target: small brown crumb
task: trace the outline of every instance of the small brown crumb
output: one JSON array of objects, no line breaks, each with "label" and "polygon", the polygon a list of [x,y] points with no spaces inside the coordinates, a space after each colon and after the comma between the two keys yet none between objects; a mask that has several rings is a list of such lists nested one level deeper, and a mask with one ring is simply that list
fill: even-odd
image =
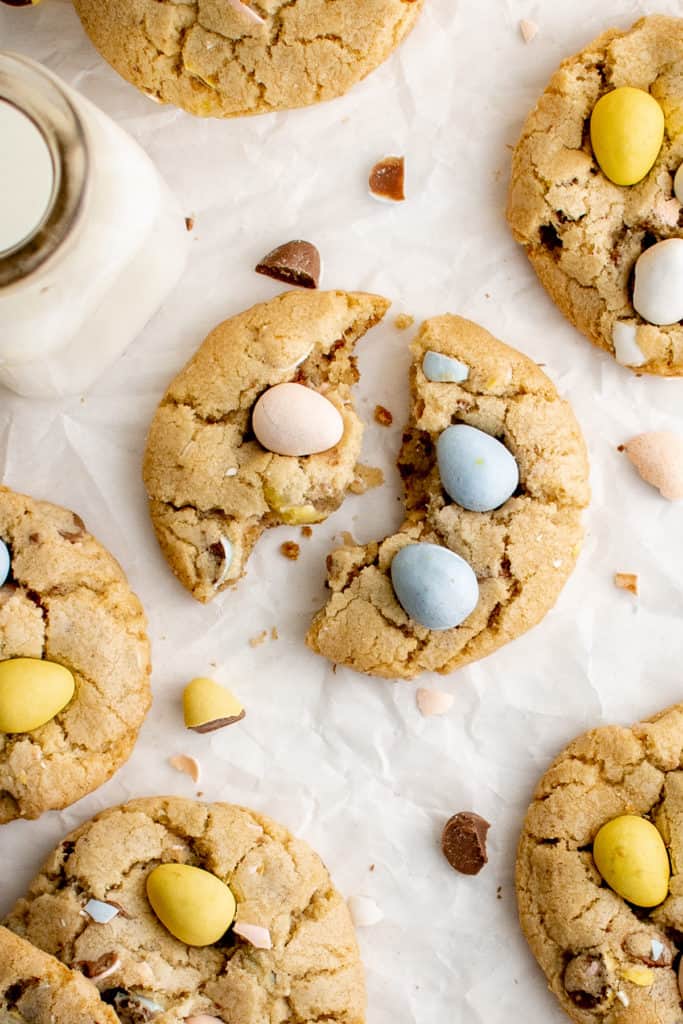
[{"label": "small brown crumb", "polygon": [[288,541],[281,544],[280,550],[283,556],[290,560],[295,561],[299,558],[300,552],[300,547],[296,542]]},{"label": "small brown crumb", "polygon": [[399,330],[404,330],[410,328],[414,323],[414,317],[409,314],[400,314],[395,318],[394,323],[395,327]]},{"label": "small brown crumb", "polygon": [[387,427],[391,426],[393,423],[393,416],[391,412],[381,405],[376,405],[374,413],[374,418],[376,422],[382,426]]},{"label": "small brown crumb", "polygon": [[194,228],[195,224],[195,220],[193,216],[189,216],[185,218],[185,222],[186,230],[190,233]]},{"label": "small brown crumb", "polygon": [[623,444],[621,444],[617,446],[617,452],[618,450],[621,454],[622,453],[626,450],[626,446]]},{"label": "small brown crumb", "polygon": [[270,634],[270,638],[275,641],[279,639],[279,634],[277,628],[278,627],[273,626],[271,629]]},{"label": "small brown crumb", "polygon": [[388,156],[374,165],[369,176],[369,186],[371,195],[394,202],[405,201],[405,157]]},{"label": "small brown crumb", "polygon": [[460,812],[448,820],[442,834],[442,850],[450,865],[459,872],[468,875],[477,875],[488,861],[486,842],[490,824],[475,812]]},{"label": "small brown crumb", "polygon": [[502,898],[502,886],[498,886],[496,892],[496,896],[497,900],[501,900]]},{"label": "small brown crumb", "polygon": [[629,573],[616,573],[614,577],[614,582],[617,588],[627,590],[635,596],[638,596],[639,592],[639,578],[637,574]]},{"label": "small brown crumb", "polygon": [[374,872],[375,870],[376,865],[374,863],[370,865],[369,870],[370,872]]},{"label": "small brown crumb", "polygon": [[254,648],[261,646],[268,638],[268,631],[264,629],[260,633],[249,639],[249,645]]},{"label": "small brown crumb", "polygon": [[343,545],[346,547],[357,547],[357,542],[353,535],[348,531],[342,531],[340,535],[342,540]]},{"label": "small brown crumb", "polygon": [[321,272],[321,263],[319,251],[313,244],[302,240],[293,240],[276,248],[263,257],[256,267],[256,272],[282,282],[310,289],[314,289],[318,287]]},{"label": "small brown crumb", "polygon": [[359,495],[365,494],[369,490],[381,486],[384,482],[384,475],[382,470],[376,467],[372,467],[359,464],[355,467],[355,476],[349,487],[349,491],[354,494]]},{"label": "small brown crumb", "polygon": [[313,534],[312,527],[308,526],[303,526],[301,529],[301,535],[306,538],[310,538]]},{"label": "small brown crumb", "polygon": [[533,20],[522,19],[519,24],[520,32],[525,43],[530,43],[536,36],[539,30],[539,26]]}]

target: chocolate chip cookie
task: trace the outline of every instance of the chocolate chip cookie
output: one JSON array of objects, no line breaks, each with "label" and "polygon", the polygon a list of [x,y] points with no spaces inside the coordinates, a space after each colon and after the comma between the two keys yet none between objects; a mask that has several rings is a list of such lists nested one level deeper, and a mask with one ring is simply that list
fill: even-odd
[{"label": "chocolate chip cookie", "polygon": [[75,0],[75,7],[94,45],[122,76],[158,100],[179,106],[199,116],[229,117],[305,106],[343,94],[389,56],[417,20],[424,0],[186,0]]},{"label": "chocolate chip cookie", "polygon": [[[264,529],[281,524],[319,523],[339,507],[355,479],[363,429],[351,400],[351,388],[358,378],[353,352],[355,342],[382,318],[390,303],[381,297],[359,293],[290,291],[222,323],[209,335],[195,355],[167,389],[150,427],[144,463],[144,476],[153,524],[163,552],[179,581],[201,602],[208,602],[220,591],[236,584],[243,575],[249,554]],[[255,405],[267,393],[274,394],[279,385],[299,385],[305,397],[327,408],[339,423],[341,439],[330,448],[306,456],[284,455],[265,448],[254,436],[252,418]],[[316,428],[317,414],[303,425]]]},{"label": "chocolate chip cookie", "polygon": [[144,612],[115,559],[88,533],[81,519],[71,511],[0,488],[0,537],[10,551],[10,572],[0,591],[0,664],[12,659],[34,659],[55,663],[65,675],[72,674],[75,691],[66,706],[38,729],[0,732],[0,824],[19,817],[36,818],[46,810],[64,808],[104,783],[128,759],[150,702],[150,656]]},{"label": "chocolate chip cookie", "polygon": [[[68,964],[93,976],[104,1000],[115,1007],[122,1024],[137,1024],[154,1018],[155,1024],[175,1024],[204,1013],[226,1024],[262,1024],[266,1021],[328,1021],[335,1024],[362,1024],[365,1019],[364,977],[350,915],[320,859],[309,847],[274,822],[254,812],[226,804],[206,805],[179,798],[141,799],[104,812],[69,835],[52,854],[24,899],[20,899],[8,918],[8,927]],[[159,863],[199,866],[229,885],[237,904],[235,926],[213,945],[193,948],[174,938],[154,914],[147,897],[147,878]],[[87,911],[93,899],[115,911],[108,923],[97,923]],[[114,965],[105,978],[97,979],[103,962]]]},{"label": "chocolate chip cookie", "polygon": [[117,1018],[112,1009],[101,1000],[96,988],[78,971],[71,971],[60,962],[4,928],[0,927],[0,1022],[28,1022],[32,1024],[117,1024]]},{"label": "chocolate chip cookie", "polygon": [[[626,31],[610,30],[561,65],[526,122],[513,156],[507,214],[514,236],[525,248],[536,273],[563,314],[594,343],[635,372],[672,376],[683,376],[683,330],[677,313],[667,327],[646,321],[633,306],[633,271],[640,254],[664,240],[682,238],[683,208],[674,191],[674,177],[683,160],[683,116],[680,100],[683,77],[683,19],[660,16],[645,17]],[[616,88],[625,86],[645,91],[660,104],[667,124],[663,143],[652,169],[636,184],[625,186],[612,182],[598,165],[591,142],[591,116],[597,102]]]},{"label": "chocolate chip cookie", "polygon": [[[397,463],[405,485],[406,519],[398,534],[365,546],[349,544],[332,552],[328,559],[329,601],[313,620],[307,639],[309,647],[333,661],[379,677],[411,679],[425,671],[446,673],[487,655],[538,623],[554,604],[575,563],[583,537],[581,514],[589,499],[588,466],[584,442],[570,406],[560,398],[548,377],[530,359],[493,338],[486,330],[463,318],[447,315],[426,321],[412,345],[412,410]],[[461,556],[474,572],[478,595],[473,612],[456,628],[428,628],[407,614],[392,586],[392,564],[399,550],[421,544],[433,554],[437,546]],[[446,495],[438,464],[438,445],[446,430],[463,423],[503,442],[518,464],[519,483],[513,495],[500,506],[489,511],[470,511]]]},{"label": "chocolate chip cookie", "polygon": [[[517,859],[517,893],[521,926],[553,992],[571,1018],[579,1024],[675,1024],[681,1020],[681,998],[676,973],[683,935],[683,902],[680,871],[683,860],[683,833],[680,826],[683,804],[683,706],[676,706],[632,727],[601,727],[574,740],[556,759],[538,785],[523,828]],[[668,849],[672,871],[666,899],[652,909],[637,908],[612,890],[598,872],[593,856],[593,844],[600,829],[623,814],[646,820],[655,825]]]}]

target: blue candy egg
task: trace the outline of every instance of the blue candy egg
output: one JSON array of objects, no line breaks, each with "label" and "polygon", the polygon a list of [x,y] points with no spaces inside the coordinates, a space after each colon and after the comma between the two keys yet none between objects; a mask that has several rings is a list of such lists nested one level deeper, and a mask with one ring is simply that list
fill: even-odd
[{"label": "blue candy egg", "polygon": [[0,587],[4,584],[9,576],[11,563],[9,550],[6,544],[0,539]]},{"label": "blue candy egg", "polygon": [[402,548],[395,556],[391,564],[391,580],[397,599],[410,618],[431,630],[444,630],[459,626],[471,613],[479,601],[479,587],[475,573],[467,562],[449,549],[430,543],[415,543]]},{"label": "blue candy egg", "polygon": [[491,511],[503,505],[514,493],[519,483],[519,470],[515,459],[505,445],[484,431],[464,424],[448,427],[440,436],[437,443],[437,460],[443,488],[454,501],[467,510],[481,512]]},{"label": "blue candy egg", "polygon": [[425,376],[430,382],[437,382],[460,383],[468,379],[470,370],[468,366],[456,359],[429,349],[425,354],[422,365],[422,369]]}]

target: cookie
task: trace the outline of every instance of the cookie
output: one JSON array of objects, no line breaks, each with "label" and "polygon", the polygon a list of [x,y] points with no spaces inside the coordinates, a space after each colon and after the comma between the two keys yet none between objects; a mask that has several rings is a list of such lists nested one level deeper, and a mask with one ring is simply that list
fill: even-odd
[{"label": "cookie", "polygon": [[[462,318],[448,315],[425,321],[412,346],[412,410],[397,463],[405,485],[406,519],[399,532],[376,544],[343,546],[328,557],[329,600],[313,621],[306,641],[311,648],[334,662],[380,677],[411,679],[425,671],[446,673],[487,655],[535,625],[554,604],[575,563],[582,541],[581,514],[589,499],[588,466],[584,442],[570,406],[560,398],[548,377],[528,358],[493,338],[486,330]],[[435,545],[460,556],[476,573],[474,611],[456,628],[428,628],[409,616],[397,599],[392,582],[396,553],[415,544]],[[500,507],[484,512],[467,510],[445,494],[436,453],[445,431],[454,424],[466,424],[502,441],[518,465],[519,487]]]},{"label": "cookie", "polygon": [[[143,470],[153,524],[163,553],[180,582],[201,602],[208,602],[220,591],[235,584],[243,576],[248,556],[263,530],[273,525],[319,523],[338,508],[355,479],[363,428],[351,402],[351,386],[358,378],[353,352],[355,342],[382,318],[390,303],[381,297],[359,293],[290,291],[228,320],[215,329],[169,387],[155,415],[148,438]],[[325,417],[319,415],[318,404],[338,423],[343,435],[333,447],[301,458],[264,449],[254,435],[252,417],[257,400],[275,393],[275,385],[301,384],[300,395],[317,408],[302,424],[316,430]],[[261,426],[264,431],[270,420],[262,415]]]},{"label": "cookie", "polygon": [[33,1024],[117,1024],[117,1017],[111,1008],[102,1002],[96,989],[79,971],[71,971],[57,960],[0,926],[0,1022],[29,1022]]},{"label": "cookie", "polygon": [[81,519],[71,511],[0,488],[0,536],[9,549],[11,560],[10,576],[0,589],[0,669],[6,668],[9,659],[39,659],[57,664],[64,675],[72,674],[76,692],[68,704],[44,725],[26,732],[0,732],[0,824],[19,817],[36,818],[46,810],[64,808],[103,784],[128,759],[150,702],[150,656],[144,612],[115,559],[88,533]]},{"label": "cookie", "polygon": [[[626,32],[610,30],[561,65],[525,124],[513,157],[507,214],[514,236],[524,247],[539,278],[564,315],[596,345],[636,372],[672,376],[683,376],[683,331],[678,310],[666,327],[647,322],[634,308],[633,269],[642,253],[662,240],[682,238],[683,208],[674,193],[674,177],[683,159],[683,115],[679,104],[683,78],[683,19],[652,15],[642,19]],[[625,186],[610,181],[597,162],[591,142],[591,116],[598,100],[620,87],[632,87],[649,93],[660,105],[667,123],[663,143],[652,169],[636,184]],[[638,119],[631,119],[626,127],[632,131]]]},{"label": "cookie", "polygon": [[424,0],[243,0],[193,0],[181,4],[170,0],[75,0],[75,7],[89,36],[104,58],[126,79],[160,102],[171,103],[199,116],[230,117],[306,106],[344,94],[390,55],[418,18]]},{"label": "cookie", "polygon": [[[20,899],[8,917],[8,927],[71,966],[92,964],[111,954],[120,964],[99,986],[103,999],[115,1005],[122,1024],[141,1024],[151,1004],[155,1024],[175,1024],[204,1013],[224,1024],[262,1024],[266,1021],[323,1021],[360,1024],[365,1020],[364,978],[352,922],[346,904],[332,885],[326,868],[309,846],[272,821],[249,810],[225,804],[206,805],[180,798],[140,799],[104,812],[69,835],[50,857],[25,898]],[[188,946],[172,936],[154,915],[146,894],[148,876],[159,864],[179,863],[204,868],[229,885],[237,902],[236,925],[218,942],[201,948]],[[84,910],[90,899],[111,903],[119,913],[105,925],[93,922]],[[239,933],[268,938],[259,949]]]},{"label": "cookie", "polygon": [[[681,1019],[681,999],[675,970],[683,934],[683,902],[679,872],[683,857],[683,836],[680,825],[683,803],[683,706],[679,705],[631,728],[613,726],[595,729],[576,739],[561,753],[540,781],[525,821],[518,852],[516,879],[520,923],[532,951],[546,975],[551,989],[571,1018],[581,1024],[677,1024]],[[644,829],[655,825],[668,847],[673,873],[667,898],[654,908],[634,907],[604,882],[593,858],[593,844],[601,828],[623,815],[634,816]]]}]

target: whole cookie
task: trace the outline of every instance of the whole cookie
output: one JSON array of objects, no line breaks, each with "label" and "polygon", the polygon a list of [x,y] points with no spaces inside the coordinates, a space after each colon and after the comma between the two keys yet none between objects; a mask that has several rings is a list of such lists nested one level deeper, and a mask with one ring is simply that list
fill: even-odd
[{"label": "whole cookie", "polygon": [[[307,638],[309,647],[333,661],[372,675],[410,679],[424,671],[446,673],[487,655],[536,624],[554,604],[575,563],[583,537],[581,514],[589,499],[588,468],[585,445],[571,409],[537,365],[472,322],[448,314],[425,322],[412,345],[412,409],[398,461],[405,488],[407,517],[400,531],[377,544],[344,546],[328,556],[329,601],[314,619]],[[450,629],[427,628],[407,615],[392,587],[392,562],[401,548],[425,542],[451,550],[469,563],[478,580],[479,602],[462,624]],[[437,463],[437,442],[454,423],[467,424],[502,441],[517,462],[520,486],[499,508],[484,512],[468,511],[445,494]],[[457,371],[460,365],[465,379],[444,381],[443,360]],[[433,365],[441,381],[428,379],[424,370]]]},{"label": "whole cookie", "polygon": [[[207,805],[179,798],[140,799],[104,812],[69,835],[50,857],[24,899],[20,899],[7,919],[10,928],[67,963],[87,971],[103,957],[114,957],[119,966],[98,984],[104,1000],[113,1003],[123,1024],[138,1024],[153,1018],[156,1024],[175,1024],[204,1013],[224,1024],[262,1024],[266,1021],[362,1023],[365,1019],[364,976],[350,915],[319,857],[303,842],[272,821],[254,812],[226,804]],[[173,937],[154,915],[146,895],[147,878],[160,863],[186,864],[205,869],[229,885],[237,902],[236,925],[217,943],[201,948],[188,946]],[[119,912],[106,925],[93,922],[85,909],[92,898],[110,905]],[[264,929],[272,948],[257,948],[237,932],[248,932],[247,925]]]},{"label": "whole cookie", "polygon": [[75,0],[75,7],[95,46],[122,76],[161,102],[172,103],[200,116],[230,117],[304,106],[342,95],[388,57],[417,19],[424,0],[202,0],[87,0]]},{"label": "whole cookie", "polygon": [[[683,706],[678,705],[630,728],[613,726],[595,729],[576,739],[559,755],[538,785],[523,828],[517,859],[517,894],[521,926],[553,992],[571,1018],[581,1024],[677,1024],[681,1019],[681,999],[675,970],[683,936],[683,901],[680,868],[683,863],[683,832],[680,825],[683,812]],[[593,844],[601,828],[625,814],[650,830],[655,825],[668,848],[672,869],[668,897],[653,909],[635,908],[604,882],[593,859]],[[629,851],[623,846],[616,852],[627,861]]]},{"label": "whole cookie", "polygon": [[[150,428],[144,463],[144,476],[153,524],[162,550],[175,574],[198,601],[208,602],[220,591],[237,583],[244,572],[248,556],[263,530],[273,525],[319,523],[340,506],[348,488],[354,485],[363,429],[351,401],[351,386],[358,378],[353,352],[355,342],[382,318],[389,304],[381,297],[359,293],[290,291],[220,324],[166,391]],[[293,381],[328,399],[344,431],[340,441],[328,450],[301,457],[276,454],[263,448],[252,432],[252,414],[257,400],[272,387]]]},{"label": "whole cookie", "polygon": [[0,488],[0,538],[9,547],[11,566],[9,578],[0,589],[0,669],[8,659],[27,658],[50,661],[72,672],[76,693],[64,709],[44,725],[26,732],[0,732],[0,824],[19,817],[35,818],[48,809],[63,809],[104,783],[128,759],[150,702],[150,656],[144,612],[115,559],[88,533],[81,519],[71,511]]},{"label": "whole cookie", "polygon": [[78,971],[70,970],[57,960],[0,926],[0,1022],[24,1022],[31,1024],[117,1024],[118,1019],[112,1009],[101,1000],[95,987]]},{"label": "whole cookie", "polygon": [[[543,285],[564,314],[588,338],[637,373],[683,376],[683,330],[676,312],[670,326],[658,326],[643,319],[633,306],[633,270],[639,255],[659,241],[682,237],[683,209],[674,192],[674,177],[683,159],[683,112],[680,101],[683,84],[683,19],[655,16],[640,19],[628,32],[607,31],[583,51],[563,63],[527,120],[513,157],[507,214],[514,236],[523,245]],[[652,169],[636,185],[615,185],[600,168],[591,145],[590,119],[597,101],[620,86],[646,91],[661,105],[666,125],[663,144]],[[631,120],[629,130],[632,134],[637,126]]]}]

